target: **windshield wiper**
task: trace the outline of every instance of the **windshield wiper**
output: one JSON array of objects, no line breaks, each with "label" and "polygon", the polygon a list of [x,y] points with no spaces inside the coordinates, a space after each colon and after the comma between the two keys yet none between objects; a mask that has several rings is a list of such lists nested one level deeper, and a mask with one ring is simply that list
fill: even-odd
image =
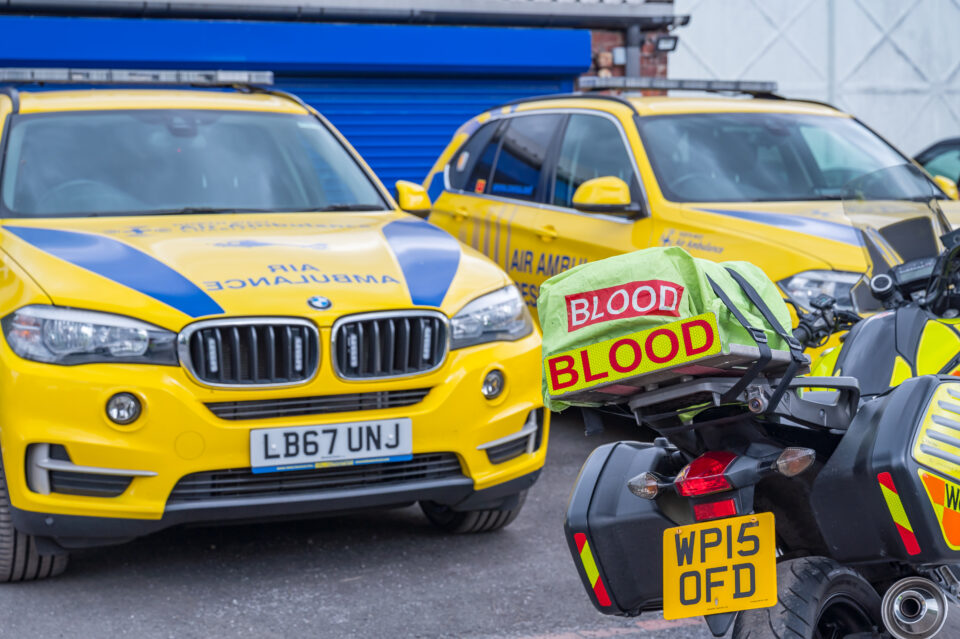
[{"label": "windshield wiper", "polygon": [[304,209],[304,212],[320,212],[343,211],[388,211],[383,205],[361,204],[355,204],[339,203],[311,209]]},{"label": "windshield wiper", "polygon": [[217,207],[185,207],[177,209],[163,210],[144,212],[144,214],[153,215],[176,215],[199,214],[226,214],[249,213],[267,213],[272,211],[268,209],[252,209]]}]

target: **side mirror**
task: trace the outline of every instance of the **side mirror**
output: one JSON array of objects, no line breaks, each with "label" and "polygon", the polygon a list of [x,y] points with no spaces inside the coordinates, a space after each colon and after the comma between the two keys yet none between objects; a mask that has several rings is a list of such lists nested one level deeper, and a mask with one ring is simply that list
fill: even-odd
[{"label": "side mirror", "polygon": [[958,184],[951,179],[941,175],[937,175],[933,177],[934,182],[953,200],[957,200],[960,199],[960,192],[958,192]]},{"label": "side mirror", "polygon": [[431,212],[432,204],[426,190],[420,185],[413,182],[400,180],[395,183],[398,204],[401,209],[405,211],[421,217],[425,217]]},{"label": "side mirror", "polygon": [[622,179],[612,176],[606,176],[588,180],[582,183],[575,192],[573,198],[573,205],[577,210],[592,213],[624,214],[628,213],[632,214],[639,211],[639,206],[633,203],[629,187]]}]

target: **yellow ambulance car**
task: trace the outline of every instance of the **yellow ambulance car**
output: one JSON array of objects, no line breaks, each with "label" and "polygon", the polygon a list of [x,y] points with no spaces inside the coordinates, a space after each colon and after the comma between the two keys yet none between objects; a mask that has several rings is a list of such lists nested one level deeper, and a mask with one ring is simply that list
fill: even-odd
[{"label": "yellow ambulance car", "polygon": [[[759,98],[663,97],[630,98],[592,93],[549,96],[520,101],[482,113],[460,127],[424,182],[434,203],[429,220],[499,263],[516,282],[526,303],[535,311],[539,287],[548,277],[582,263],[651,246],[681,246],[695,256],[721,261],[746,260],[761,266],[790,299],[802,307],[819,294],[830,294],[845,308],[857,309],[851,291],[867,267],[860,232],[843,211],[844,186],[859,176],[911,161],[852,116],[823,104],[775,98],[763,87],[749,87]],[[921,174],[922,184],[898,184],[890,199],[912,199],[931,192],[947,197],[937,184]],[[690,88],[662,80],[655,88],[738,89],[741,83],[690,82]],[[891,232],[886,242],[908,254],[902,238]],[[944,201],[943,208],[956,223],[959,213]]]},{"label": "yellow ambulance car", "polygon": [[294,516],[419,502],[430,521],[451,533],[500,529],[514,519],[544,462],[548,424],[540,394],[540,337],[517,289],[499,266],[436,227],[401,210],[430,206],[420,185],[402,184],[395,202],[359,156],[323,117],[292,96],[256,87],[231,88],[241,73],[161,72],[43,70],[44,82],[211,84],[220,88],[34,88],[29,70],[0,70],[0,79],[21,85],[0,90],[3,156],[0,177],[0,426],[0,581],[19,581],[62,573],[69,549],[120,542],[173,525]]}]

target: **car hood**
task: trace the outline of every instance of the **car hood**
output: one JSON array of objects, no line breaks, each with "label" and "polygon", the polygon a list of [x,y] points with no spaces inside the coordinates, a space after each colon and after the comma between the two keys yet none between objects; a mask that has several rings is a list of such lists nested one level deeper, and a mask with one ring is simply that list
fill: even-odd
[{"label": "car hood", "polygon": [[[691,209],[737,220],[739,234],[778,244],[791,251],[800,252],[837,270],[860,272],[866,269],[866,256],[862,236],[862,229],[879,230],[896,222],[927,213],[921,204],[879,201],[848,204],[838,201],[819,202],[727,203],[689,205]],[[960,202],[940,202],[946,217],[956,229],[960,223]]]},{"label": "car hood", "polygon": [[348,313],[420,307],[438,308],[451,315],[475,296],[508,284],[507,277],[499,268],[440,229],[410,215],[391,213],[319,213],[202,215],[26,220],[4,220],[0,246],[43,290],[54,304],[130,315],[175,330],[197,318],[223,316],[309,316],[323,326]]}]

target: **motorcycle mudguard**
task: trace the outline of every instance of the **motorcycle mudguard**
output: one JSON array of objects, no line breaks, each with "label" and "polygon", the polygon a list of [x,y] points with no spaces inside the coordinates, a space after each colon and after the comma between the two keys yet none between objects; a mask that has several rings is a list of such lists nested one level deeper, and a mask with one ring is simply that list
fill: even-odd
[{"label": "motorcycle mudguard", "polygon": [[[600,612],[611,615],[634,616],[645,610],[661,609],[662,593],[662,537],[664,529],[677,525],[664,515],[657,502],[634,496],[627,487],[627,481],[646,470],[672,477],[676,464],[671,459],[671,450],[655,445],[636,442],[618,442],[598,447],[584,463],[570,497],[564,528],[569,548],[581,579],[591,601]],[[686,513],[690,510],[679,503],[677,513]]]},{"label": "motorcycle mudguard", "polygon": [[912,564],[960,563],[960,444],[960,379],[928,375],[908,380],[893,390],[862,405],[840,443],[814,482],[810,502],[831,556],[842,563],[873,563],[897,560]]}]

